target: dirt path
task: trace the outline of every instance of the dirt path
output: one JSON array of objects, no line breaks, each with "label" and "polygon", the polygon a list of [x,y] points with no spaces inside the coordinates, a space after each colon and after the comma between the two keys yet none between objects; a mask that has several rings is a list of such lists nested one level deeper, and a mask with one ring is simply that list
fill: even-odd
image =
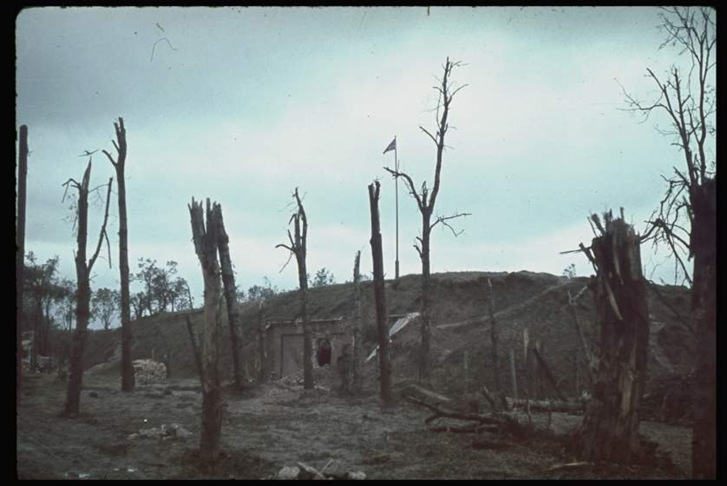
[{"label": "dirt path", "polygon": [[[270,476],[285,466],[303,462],[328,472],[363,471],[369,479],[435,479],[637,478],[670,479],[687,477],[683,467],[684,441],[688,452],[688,429],[646,423],[643,430],[670,443],[672,453],[679,455],[676,469],[660,470],[604,466],[578,471],[545,471],[550,465],[569,461],[556,441],[545,438],[514,439],[487,434],[436,433],[427,431],[424,422],[429,413],[404,401],[384,411],[374,396],[356,399],[342,396],[326,388],[305,392],[298,386],[269,384],[239,395],[226,394],[222,444],[225,454],[215,467],[206,469],[197,462],[201,398],[196,380],[175,380],[170,383],[140,387],[133,393],[121,393],[115,379],[87,375],[81,401],[82,415],[76,419],[60,418],[64,396],[64,387],[51,376],[28,376],[17,415],[17,469],[19,478],[56,479],[168,479],[181,478],[258,479]],[[132,436],[138,432],[172,424],[190,432],[189,437],[148,438]],[[580,418],[553,414],[552,428],[565,430]]]}]

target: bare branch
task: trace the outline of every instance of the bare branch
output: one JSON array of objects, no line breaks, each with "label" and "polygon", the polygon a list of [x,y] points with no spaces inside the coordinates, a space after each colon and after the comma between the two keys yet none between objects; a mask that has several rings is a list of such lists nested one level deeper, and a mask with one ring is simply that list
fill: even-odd
[{"label": "bare branch", "polygon": [[422,211],[424,206],[422,199],[415,189],[413,181],[409,175],[404,172],[393,170],[387,167],[383,169],[392,174],[393,177],[400,177],[404,178],[406,184],[410,194],[414,197],[417,203],[418,208]]},{"label": "bare branch", "polygon": [[459,236],[463,231],[456,232],[452,227],[447,221],[461,217],[468,216],[472,213],[459,213],[452,215],[444,217],[445,216],[438,216],[435,222],[430,225],[430,230],[432,230],[436,225],[440,223],[450,229],[455,237]]},{"label": "bare branch", "polygon": [[427,130],[421,126],[419,126],[420,129],[429,136],[432,141],[437,145],[438,142],[436,138]]},{"label": "bare branch", "polygon": [[[89,275],[101,249],[104,237],[108,240],[108,237],[106,231],[106,227],[108,219],[109,207],[110,202],[111,190],[113,178],[109,178],[108,187],[103,221],[99,236],[99,239],[94,253],[91,259],[89,260],[88,269]],[[110,254],[109,252],[109,265],[111,265]]]}]

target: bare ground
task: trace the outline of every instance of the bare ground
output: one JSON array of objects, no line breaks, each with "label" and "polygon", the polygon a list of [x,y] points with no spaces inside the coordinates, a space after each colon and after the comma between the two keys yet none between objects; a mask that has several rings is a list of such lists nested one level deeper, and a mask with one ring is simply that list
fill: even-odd
[{"label": "bare ground", "polygon": [[[627,467],[613,464],[549,470],[552,466],[574,461],[564,453],[563,434],[580,423],[579,415],[552,414],[549,432],[520,437],[488,433],[470,434],[428,431],[424,421],[429,412],[403,400],[388,408],[382,408],[375,395],[358,398],[347,397],[330,388],[333,381],[318,370],[316,390],[303,391],[301,386],[282,381],[258,386],[237,395],[226,390],[222,437],[223,456],[215,466],[204,468],[197,459],[201,405],[201,394],[197,380],[188,379],[171,380],[163,384],[140,386],[132,393],[121,393],[117,377],[88,374],[84,377],[80,418],[70,419],[61,417],[66,387],[53,375],[26,375],[17,410],[17,476],[22,479],[260,479],[270,477],[282,468],[302,462],[327,472],[363,471],[368,479],[680,479],[689,477],[691,429],[644,421],[641,429],[646,438],[657,442],[664,456],[658,465]],[[131,434],[162,425],[176,424],[192,433],[188,438],[130,438]],[[547,427],[546,414],[532,416],[541,427]]]}]

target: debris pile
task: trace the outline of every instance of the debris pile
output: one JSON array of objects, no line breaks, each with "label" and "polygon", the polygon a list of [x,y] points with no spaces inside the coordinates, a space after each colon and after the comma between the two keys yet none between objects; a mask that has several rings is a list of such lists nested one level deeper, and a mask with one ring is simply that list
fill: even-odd
[{"label": "debris pile", "polygon": [[139,359],[133,361],[136,384],[142,385],[154,383],[158,383],[166,381],[166,367],[163,363],[151,360],[152,359]]},{"label": "debris pile", "polygon": [[147,429],[140,429],[138,433],[134,433],[128,436],[129,441],[139,438],[150,438],[160,440],[166,440],[183,439],[192,436],[192,432],[188,431],[177,424],[173,423],[168,425],[162,424],[161,426]]},{"label": "debris pile", "polygon": [[325,471],[332,461],[331,461],[319,471],[311,466],[299,461],[296,466],[285,466],[276,473],[265,479],[282,480],[322,480],[327,479],[350,480],[366,480],[366,474],[361,471],[351,471],[336,473],[331,472],[327,473]]}]

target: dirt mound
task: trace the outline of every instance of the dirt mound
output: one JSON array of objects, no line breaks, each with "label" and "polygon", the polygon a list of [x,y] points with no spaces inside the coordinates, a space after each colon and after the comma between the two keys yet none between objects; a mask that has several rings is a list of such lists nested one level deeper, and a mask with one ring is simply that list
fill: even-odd
[{"label": "dirt mound", "polygon": [[[454,395],[474,392],[483,386],[494,387],[497,380],[492,366],[488,304],[489,300],[488,279],[492,284],[495,315],[499,331],[499,382],[511,394],[510,349],[514,357],[519,396],[527,392],[536,397],[553,397],[553,391],[543,378],[527,383],[524,356],[524,332],[526,328],[531,343],[537,340],[565,395],[575,396],[588,386],[584,358],[568,306],[568,292],[575,296],[590,280],[584,277],[569,279],[548,274],[523,271],[519,272],[459,272],[433,275],[433,308],[432,343],[433,367],[432,386],[441,392]],[[650,286],[648,293],[651,323],[647,389],[646,393],[652,402],[678,402],[674,391],[690,373],[695,339],[685,321],[689,314],[688,289],[674,286]],[[203,316],[200,310],[144,318],[133,323],[134,359],[152,359],[168,363],[172,377],[196,378],[196,370],[185,319],[190,318],[197,335],[201,336]],[[347,283],[310,289],[309,310],[311,317],[317,319],[349,318],[353,313],[353,286]],[[393,338],[391,350],[394,383],[416,380],[420,337],[418,321],[414,321]],[[121,334],[116,331],[90,332],[86,355],[87,367],[107,363],[94,372],[119,373],[117,357]],[[408,275],[386,283],[387,308],[391,316],[419,311],[420,276]],[[245,366],[250,382],[257,376],[259,350],[257,330],[261,319],[258,304],[241,305]],[[273,321],[291,320],[298,316],[299,297],[296,291],[274,295],[266,302],[263,319]],[[364,357],[375,348],[376,331],[372,281],[362,284],[362,322]],[[587,290],[578,301],[577,309],[587,340],[593,337],[594,306],[591,295]],[[377,361],[373,359],[364,366],[364,385],[369,392],[377,389]],[[224,325],[220,364],[224,377],[232,362]],[[328,387],[336,381],[331,378],[325,378]]]}]

